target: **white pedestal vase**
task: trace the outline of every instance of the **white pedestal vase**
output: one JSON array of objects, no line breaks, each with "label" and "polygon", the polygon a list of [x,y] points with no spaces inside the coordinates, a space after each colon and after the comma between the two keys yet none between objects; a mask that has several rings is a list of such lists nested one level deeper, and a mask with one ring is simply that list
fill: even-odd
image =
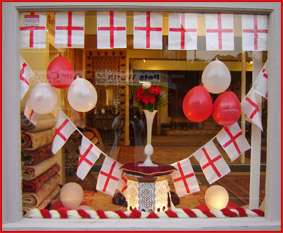
[{"label": "white pedestal vase", "polygon": [[147,126],[147,143],[145,147],[144,152],[146,155],[147,156],[145,162],[141,164],[138,165],[140,166],[142,166],[155,167],[159,165],[153,163],[150,158],[153,153],[153,148],[151,144],[152,130],[153,121],[155,116],[158,111],[159,110],[153,110],[153,112],[151,112],[147,110],[143,110],[145,114]]}]

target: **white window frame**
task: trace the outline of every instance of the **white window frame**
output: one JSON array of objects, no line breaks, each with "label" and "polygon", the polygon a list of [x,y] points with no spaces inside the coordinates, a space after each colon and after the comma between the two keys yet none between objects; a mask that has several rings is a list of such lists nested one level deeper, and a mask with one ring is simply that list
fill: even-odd
[{"label": "white window frame", "polygon": [[[281,101],[281,2],[197,2],[177,2],[117,3],[106,2],[102,3],[96,2],[40,2],[2,2],[2,62],[2,166],[2,230],[26,231],[33,230],[37,231],[44,230],[159,230],[236,230],[281,230]],[[268,47],[269,63],[268,104],[267,151],[265,217],[259,218],[213,218],[203,219],[199,218],[177,219],[97,219],[28,219],[22,217],[21,190],[20,133],[20,102],[19,69],[19,33],[18,26],[19,10],[30,10],[53,11],[57,9],[63,10],[78,9],[84,10],[111,9],[139,10],[144,9],[167,11],[172,10],[190,10],[211,12],[224,11],[236,13],[269,13],[269,30],[270,34]]]}]

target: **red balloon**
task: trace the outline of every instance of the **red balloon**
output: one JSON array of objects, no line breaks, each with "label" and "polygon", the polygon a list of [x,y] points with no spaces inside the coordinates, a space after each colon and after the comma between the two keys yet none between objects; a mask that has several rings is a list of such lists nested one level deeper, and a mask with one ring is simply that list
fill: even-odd
[{"label": "red balloon", "polygon": [[214,103],[212,115],[215,121],[219,124],[225,126],[231,125],[238,121],[241,115],[241,105],[239,100],[235,94],[231,91],[227,91],[218,96]]},{"label": "red balloon", "polygon": [[71,63],[64,57],[60,55],[54,59],[53,60],[49,65],[47,71],[47,78],[51,86],[62,89],[70,86],[70,85],[74,79],[74,69]]},{"label": "red balloon", "polygon": [[186,117],[190,120],[194,122],[200,122],[205,120],[209,117],[212,112],[213,107],[213,103],[210,95],[206,89],[202,86],[197,86],[193,88],[192,88],[186,95],[183,101],[183,111]]}]

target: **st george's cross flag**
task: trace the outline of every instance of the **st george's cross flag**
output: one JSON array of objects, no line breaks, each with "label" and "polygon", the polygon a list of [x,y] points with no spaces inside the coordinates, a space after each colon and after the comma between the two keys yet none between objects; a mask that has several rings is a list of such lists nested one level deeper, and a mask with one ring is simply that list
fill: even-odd
[{"label": "st george's cross flag", "polygon": [[163,17],[162,13],[156,12],[134,12],[134,43],[133,45],[134,49],[162,49],[162,35],[163,21]]},{"label": "st george's cross flag", "polygon": [[193,154],[194,156],[199,162],[203,172],[209,184],[211,184],[218,180],[230,172],[230,168],[229,167],[216,147],[212,140],[206,144],[199,149]]},{"label": "st george's cross flag", "polygon": [[180,161],[172,164],[177,170],[174,171],[171,175],[175,188],[177,195],[180,197],[196,192],[200,190],[199,185],[198,183],[189,158]]},{"label": "st george's cross flag", "polygon": [[79,157],[77,170],[76,174],[81,180],[85,180],[84,179],[92,167],[99,157],[102,152],[101,151],[98,147],[97,147],[85,137],[83,135],[80,148],[80,153]]},{"label": "st george's cross flag", "polygon": [[58,48],[84,48],[84,36],[85,18],[85,14],[82,10],[81,12],[56,12],[55,15],[55,47]]},{"label": "st george's cross flag", "polygon": [[55,134],[53,139],[52,148],[52,153],[55,154],[57,153],[66,142],[73,132],[77,129],[75,125],[72,122],[65,114],[60,108],[59,111],[57,121],[55,128]]},{"label": "st george's cross flag", "polygon": [[128,182],[127,178],[124,176],[122,176],[118,184],[117,189],[122,193],[127,190],[127,186]]},{"label": "st george's cross flag", "polygon": [[116,161],[108,157],[105,157],[104,161],[98,176],[96,189],[102,192],[111,196],[113,196],[116,190],[119,183],[121,177],[121,173],[120,168],[122,165]]},{"label": "st george's cross flag", "polygon": [[19,14],[20,22],[20,48],[46,48],[46,13],[42,12],[24,12]]},{"label": "st george's cross flag", "polygon": [[35,75],[31,68],[30,67],[27,63],[23,58],[24,57],[20,56],[20,74],[21,92],[21,98],[22,100],[28,90],[30,85],[30,83],[29,79]]},{"label": "st george's cross flag", "polygon": [[35,126],[36,126],[38,121],[39,117],[40,114],[36,113],[29,105],[29,101],[28,98],[25,106],[24,113],[24,114],[29,121]]},{"label": "st george's cross flag", "polygon": [[258,75],[255,81],[254,87],[255,93],[256,93],[267,99],[268,97],[268,75],[267,66],[268,62],[266,62]]},{"label": "st george's cross flag", "polygon": [[168,49],[171,50],[197,50],[197,14],[193,13],[169,13],[169,17],[168,38]]},{"label": "st george's cross flag", "polygon": [[257,104],[254,88],[253,86],[248,93],[241,102],[241,107],[242,111],[245,115],[246,120],[254,124],[262,130],[261,112],[260,111],[258,103]]},{"label": "st george's cross flag", "polygon": [[226,126],[225,125],[222,129],[216,136],[216,138],[231,160],[232,161],[233,161],[240,156],[240,154],[250,149],[250,145],[244,135],[242,131],[237,122],[232,125]]},{"label": "st george's cross flag", "polygon": [[242,15],[242,50],[245,51],[265,51],[267,50],[268,30],[268,16],[266,15]]},{"label": "st george's cross flag", "polygon": [[206,50],[234,50],[234,27],[233,14],[224,14],[220,13],[214,14],[210,13],[212,14],[205,14],[206,37]]},{"label": "st george's cross flag", "polygon": [[127,44],[126,25],[126,12],[117,12],[110,11],[106,12],[97,12],[97,48],[102,49],[122,48],[126,48]]}]

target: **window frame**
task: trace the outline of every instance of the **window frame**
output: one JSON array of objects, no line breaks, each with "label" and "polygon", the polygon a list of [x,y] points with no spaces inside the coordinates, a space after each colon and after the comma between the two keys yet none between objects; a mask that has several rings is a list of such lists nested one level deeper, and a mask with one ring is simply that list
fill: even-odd
[{"label": "window frame", "polygon": [[[9,230],[126,230],[223,230],[281,230],[281,110],[281,97],[281,73],[281,29],[281,6],[281,2],[202,2],[162,2],[162,6],[159,2],[136,3],[126,2],[116,3],[106,2],[49,2],[2,2],[2,59],[2,167],[2,230]],[[21,212],[22,205],[21,200],[20,123],[19,119],[20,113],[20,87],[18,79],[19,36],[18,27],[19,11],[25,10],[53,11],[57,10],[103,10],[107,9],[140,10],[151,9],[155,11],[190,10],[201,12],[218,12],[216,11],[239,13],[269,13],[269,68],[268,91],[269,95],[268,104],[267,151],[265,217],[259,218],[222,218],[204,219],[200,218],[186,219],[105,219],[31,219],[23,218]]]}]

